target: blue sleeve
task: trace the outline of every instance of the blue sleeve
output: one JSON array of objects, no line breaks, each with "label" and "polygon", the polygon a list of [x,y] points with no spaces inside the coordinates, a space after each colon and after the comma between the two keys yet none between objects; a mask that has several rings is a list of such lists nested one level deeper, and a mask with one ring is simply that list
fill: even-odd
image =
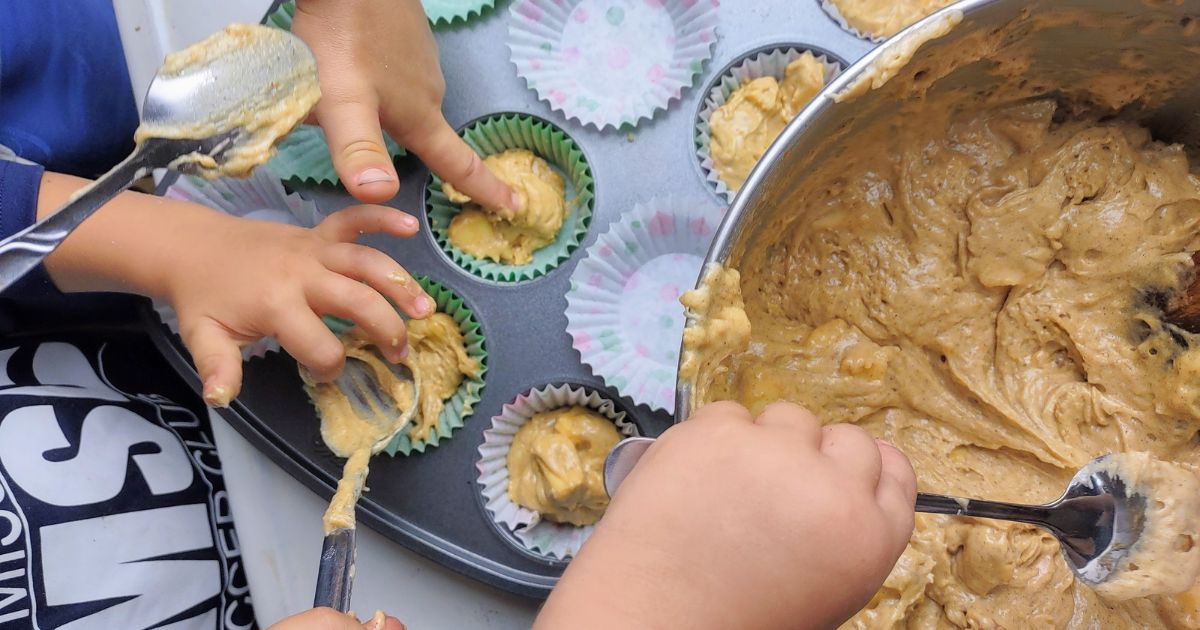
[{"label": "blue sleeve", "polygon": [[[28,165],[0,159],[0,239],[5,238],[33,224],[36,220],[36,212],[43,167],[35,165]],[[55,301],[61,299],[62,295],[51,281],[43,266],[39,265],[22,279],[5,291],[6,297],[18,297],[23,301]]]}]

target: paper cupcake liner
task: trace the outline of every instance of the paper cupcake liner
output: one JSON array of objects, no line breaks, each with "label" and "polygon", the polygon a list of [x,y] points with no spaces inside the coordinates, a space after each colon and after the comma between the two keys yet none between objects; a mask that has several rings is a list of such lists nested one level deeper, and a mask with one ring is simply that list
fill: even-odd
[{"label": "paper cupcake liner", "polygon": [[865,33],[852,26],[842,15],[836,6],[829,0],[818,0],[821,7],[842,29],[859,38],[874,43],[880,43],[889,38],[886,36],[881,36],[871,33]]},{"label": "paper cupcake liner", "polygon": [[607,127],[633,127],[681,98],[683,90],[690,88],[711,56],[716,34],[718,0],[515,0],[512,6],[508,43],[512,60],[519,75],[540,98],[568,118],[601,130]]},{"label": "paper cupcake liner", "polygon": [[[296,183],[312,183],[322,185],[336,185],[339,181],[332,160],[324,131],[319,126],[302,124],[281,140],[277,147],[277,154],[265,165],[281,179]],[[294,0],[283,3],[264,19],[264,23],[290,32],[296,8]],[[405,150],[385,133],[384,138],[386,149],[393,160],[406,154]],[[454,0],[444,0],[453,4]]]},{"label": "paper cupcake liner", "polygon": [[[441,441],[449,439],[456,430],[464,426],[466,418],[470,416],[481,397],[484,388],[488,354],[481,326],[473,310],[464,303],[453,291],[428,277],[421,276],[414,278],[436,303],[436,310],[451,316],[457,323],[466,343],[466,354],[478,362],[481,369],[475,376],[465,378],[453,395],[448,399],[428,440],[413,441],[406,430],[397,436],[385,447],[384,452],[394,456],[398,455],[409,456],[413,451],[424,453],[426,449],[438,446]],[[339,318],[327,316],[324,323],[336,334],[343,335],[354,326],[353,322]]]},{"label": "paper cupcake liner", "polygon": [[476,258],[452,245],[448,233],[450,222],[461,211],[461,206],[450,202],[443,191],[441,180],[433,175],[427,188],[426,202],[431,234],[454,263],[480,278],[502,283],[521,282],[545,275],[570,257],[583,240],[590,225],[594,208],[594,182],[591,168],[577,144],[563,131],[551,123],[531,116],[514,114],[493,116],[469,125],[460,135],[480,155],[485,157],[511,149],[526,149],[543,158],[563,176],[566,186],[567,216],[555,242],[534,252],[532,262],[525,265],[506,265],[486,259]]},{"label": "paper cupcake liner", "polygon": [[439,27],[454,24],[458,22],[466,22],[481,16],[495,6],[497,0],[422,0],[422,4],[428,19],[434,27]]},{"label": "paper cupcake liner", "polygon": [[843,68],[840,62],[819,51],[800,45],[784,45],[751,51],[733,62],[712,84],[698,113],[694,130],[696,153],[703,174],[712,191],[730,203],[738,192],[729,188],[720,178],[710,153],[711,136],[709,122],[714,112],[725,104],[734,91],[749,81],[769,75],[782,81],[786,65],[810,51],[825,68],[825,84],[829,83]]},{"label": "paper cupcake liner", "polygon": [[[256,169],[247,179],[223,178],[211,181],[195,177],[181,176],[164,192],[163,197],[196,203],[221,211],[232,216],[285,223],[302,227],[314,227],[324,218],[315,203],[285,190],[279,180],[261,169]],[[266,353],[280,350],[279,342],[270,338],[264,338],[242,348],[243,358],[263,357]],[[169,304],[155,300],[153,306],[160,319],[174,334],[179,335],[178,316]]]},{"label": "paper cupcake liner", "polygon": [[[265,166],[278,177],[286,181],[298,183],[312,183],[322,185],[336,185],[340,182],[333,163],[325,133],[319,126],[303,124],[280,141],[276,155]],[[384,138],[386,148],[393,160],[406,155],[406,151],[385,133]]]},{"label": "paper cupcake liner", "polygon": [[639,404],[671,412],[673,408],[679,352],[685,320],[679,297],[696,284],[705,256],[725,211],[706,199],[663,197],[635,205],[592,244],[573,273],[566,297],[567,332],[582,361],[610,386]]},{"label": "paper cupcake liner", "polygon": [[565,560],[575,555],[594,529],[594,525],[584,527],[557,523],[544,519],[536,512],[513,503],[508,496],[509,479],[506,458],[511,445],[519,429],[537,413],[573,406],[586,407],[613,421],[623,438],[639,436],[637,428],[613,402],[590,388],[570,385],[551,386],[526,392],[502,408],[501,414],[492,418],[492,427],[484,432],[484,440],[479,449],[480,458],[476,466],[479,484],[487,514],[501,530],[513,534],[506,539],[528,552],[546,559]]}]

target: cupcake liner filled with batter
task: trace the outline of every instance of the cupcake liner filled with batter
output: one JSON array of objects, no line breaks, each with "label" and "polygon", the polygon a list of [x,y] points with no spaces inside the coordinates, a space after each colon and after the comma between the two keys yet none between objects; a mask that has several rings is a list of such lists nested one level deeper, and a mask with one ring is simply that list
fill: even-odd
[{"label": "cupcake liner filled with batter", "polygon": [[[420,390],[418,414],[411,428],[400,433],[383,450],[390,455],[408,455],[415,451],[420,454],[450,438],[472,413],[482,394],[487,368],[487,351],[482,329],[474,312],[453,291],[426,277],[419,276],[416,280],[436,304],[436,311],[425,324],[409,319],[409,363],[413,365]],[[450,370],[460,370],[461,380],[448,396],[439,396],[433,393],[430,377],[434,372],[423,368],[422,355],[433,357],[434,352],[442,355]],[[326,316],[326,324],[344,340],[355,334],[353,321]],[[454,345],[461,343],[461,352],[454,351],[457,357],[451,355],[447,343],[439,341],[439,329],[453,328]],[[441,408],[435,420],[428,420],[430,405]]]},{"label": "cupcake liner filled with batter", "polygon": [[[716,78],[707,91],[697,117],[694,131],[696,151],[702,172],[711,189],[730,203],[750,170],[790,120],[806,106],[813,96],[843,69],[841,62],[826,53],[800,45],[785,45],[757,49],[743,55]],[[748,124],[753,116],[757,138],[738,138],[744,145],[730,142],[732,126]],[[741,89],[755,92],[741,92],[740,104],[731,102]],[[774,84],[755,81],[766,77],[776,79]],[[713,120],[715,116],[725,121],[724,126]],[[763,97],[774,97],[764,104]]]},{"label": "cupcake liner filled with batter", "polygon": [[679,297],[696,283],[707,251],[725,211],[706,198],[662,197],[637,204],[596,239],[573,273],[566,297],[567,332],[585,364],[608,385],[639,404],[672,412],[679,354],[685,320]]},{"label": "cupcake liner filled with batter", "polygon": [[877,43],[884,41],[910,25],[939,10],[955,2],[957,0],[819,0],[820,5],[843,29],[860,38]]},{"label": "cupcake liner filled with batter", "polygon": [[[603,457],[622,438],[639,436],[637,428],[613,402],[590,388],[570,385],[553,385],[529,391],[503,407],[501,414],[492,418],[492,427],[484,432],[484,441],[479,448],[480,457],[476,469],[486,512],[511,543],[528,552],[546,559],[565,560],[575,555],[594,529],[593,521],[607,503],[602,481]],[[578,502],[586,487],[592,508],[558,515],[559,522],[517,502],[529,502],[529,471],[514,473],[521,478],[514,487],[509,465],[525,468],[530,451],[543,454],[542,462],[552,461],[556,448],[572,450],[572,446],[579,450],[579,461],[590,460],[591,464],[583,467],[592,474],[580,474],[582,469],[574,468],[560,478],[570,480],[555,490],[546,489],[547,500]],[[586,426],[600,418],[612,423],[612,428],[595,426],[596,431],[583,432]],[[569,520],[581,520],[592,524],[572,525]],[[524,429],[543,433],[520,433]]]},{"label": "cupcake liner filled with batter", "polygon": [[508,43],[518,74],[541,99],[568,118],[602,129],[609,127],[631,127],[665,109],[692,85],[713,52],[719,0],[661,0],[632,2],[628,0],[515,0],[512,6]]},{"label": "cupcake liner filled with batter", "polygon": [[[463,242],[451,232],[468,226],[479,223],[488,229],[486,214],[492,211],[480,209],[468,203],[455,203],[451,198],[462,201],[452,190],[447,191],[439,177],[432,176],[426,192],[426,203],[431,234],[441,248],[456,265],[481,278],[502,283],[522,282],[545,275],[571,256],[585,236],[590,225],[594,206],[594,183],[591,169],[583,153],[572,139],[551,123],[531,116],[514,114],[492,116],[468,125],[460,135],[486,162],[494,156],[514,156],[532,153],[537,171],[562,185],[565,213],[553,241],[530,251],[526,248],[527,262],[516,264],[516,260],[472,255],[455,244]],[[523,211],[531,216],[535,209],[527,208]],[[547,165],[553,174],[544,172]]]},{"label": "cupcake liner filled with batter", "polygon": [[[195,177],[181,176],[167,188],[163,197],[200,204],[237,217],[278,222],[303,227],[314,227],[324,218],[314,202],[304,199],[300,195],[287,192],[278,179],[265,170],[257,169],[246,179],[226,178],[211,180]],[[265,338],[242,347],[243,359],[261,357],[280,348],[278,342],[271,338]],[[161,320],[174,334],[179,335],[178,316],[169,304],[155,299],[153,306]]]},{"label": "cupcake liner filled with batter", "polygon": [[[302,124],[282,139],[277,147],[277,153],[267,164],[268,168],[280,178],[290,182],[335,185],[340,182],[335,170],[324,131],[319,126]],[[283,3],[264,19],[264,24],[290,31],[296,9],[295,2],[290,0]],[[405,155],[406,151],[385,133],[384,138],[389,155],[394,159]],[[443,4],[455,4],[454,0],[444,0]]]}]

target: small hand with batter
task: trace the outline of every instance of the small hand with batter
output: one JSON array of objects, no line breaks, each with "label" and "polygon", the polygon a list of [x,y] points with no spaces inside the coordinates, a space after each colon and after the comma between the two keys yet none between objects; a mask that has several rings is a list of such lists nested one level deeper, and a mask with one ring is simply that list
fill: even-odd
[{"label": "small hand with batter", "polygon": [[385,202],[398,192],[398,177],[384,144],[381,128],[386,130],[398,143],[418,155],[434,173],[487,208],[516,210],[519,202],[514,192],[484,168],[478,155],[459,137],[440,111],[446,87],[439,64],[436,44],[419,0],[298,0],[292,31],[305,40],[315,53],[323,96],[315,109],[315,118],[326,132],[336,171],[350,193],[363,202]]}]

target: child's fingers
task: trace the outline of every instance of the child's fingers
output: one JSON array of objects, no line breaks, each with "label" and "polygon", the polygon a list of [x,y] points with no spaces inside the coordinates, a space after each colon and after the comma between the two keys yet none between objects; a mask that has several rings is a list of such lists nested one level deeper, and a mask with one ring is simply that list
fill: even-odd
[{"label": "child's fingers", "polygon": [[378,105],[371,91],[363,90],[340,96],[335,92],[321,99],[317,107],[317,115],[326,134],[331,156],[338,176],[352,196],[364,202],[376,203],[386,201],[396,195],[399,185],[394,166],[385,146],[378,116]]},{"label": "child's fingers", "polygon": [[766,427],[778,427],[787,429],[800,443],[809,448],[819,448],[822,442],[823,434],[820,423],[812,413],[804,407],[789,402],[777,402],[766,406],[754,421],[758,425]]},{"label": "child's fingers", "polygon": [[203,384],[203,398],[208,405],[214,407],[227,407],[240,391],[242,376],[242,357],[238,343],[231,337],[226,329],[214,320],[205,319],[181,328],[181,332]]},{"label": "child's fingers", "polygon": [[313,311],[307,308],[297,308],[295,312],[281,313],[275,327],[276,332],[274,336],[288,353],[307,369],[312,378],[319,382],[327,382],[333,380],[341,372],[345,359],[345,348],[335,335]]},{"label": "child's fingers", "polygon": [[877,488],[882,470],[881,454],[874,438],[859,426],[847,424],[827,425],[822,430],[820,451],[838,462],[842,468],[866,483],[873,492]]},{"label": "child's fingers", "polygon": [[444,119],[439,119],[424,134],[412,137],[409,143],[411,148],[434,173],[485,208],[496,209],[519,210],[519,197],[484,166],[482,160],[474,150],[470,148]]},{"label": "child's fingers", "polygon": [[329,270],[347,277],[364,282],[388,299],[409,316],[422,319],[433,312],[435,304],[420,285],[391,257],[375,249],[354,244],[342,243],[326,248],[322,255],[322,262]]},{"label": "child's fingers", "polygon": [[886,514],[890,516],[894,531],[901,546],[907,542],[912,533],[915,501],[917,493],[917,483],[914,471],[908,458],[894,446],[886,442],[877,440],[877,444],[882,462],[882,471],[876,493],[877,502]]},{"label": "child's fingers", "polygon": [[346,208],[327,217],[314,229],[320,236],[328,240],[342,242],[353,242],[364,234],[375,233],[384,233],[403,238],[415,235],[419,228],[419,222],[415,217],[390,207],[378,205],[359,205]]},{"label": "child's fingers", "polygon": [[314,310],[352,321],[361,328],[389,361],[397,362],[403,358],[407,341],[407,332],[402,317],[380,293],[367,285],[340,275],[330,273],[310,283],[306,289],[306,296],[309,304]]}]

